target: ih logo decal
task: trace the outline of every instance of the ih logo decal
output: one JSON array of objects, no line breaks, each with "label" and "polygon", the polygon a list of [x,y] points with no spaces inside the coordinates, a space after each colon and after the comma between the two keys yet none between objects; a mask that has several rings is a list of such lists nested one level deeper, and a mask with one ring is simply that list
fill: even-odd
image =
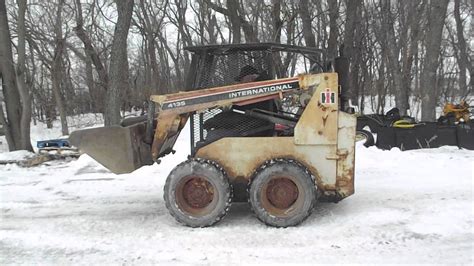
[{"label": "ih logo decal", "polygon": [[326,90],[321,93],[321,103],[324,104],[334,104],[335,102],[335,93],[333,92],[328,88]]}]

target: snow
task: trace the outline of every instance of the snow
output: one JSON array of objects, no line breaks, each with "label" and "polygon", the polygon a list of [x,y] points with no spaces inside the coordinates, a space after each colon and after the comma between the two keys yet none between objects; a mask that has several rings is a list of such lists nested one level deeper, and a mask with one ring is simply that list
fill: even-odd
[{"label": "snow", "polygon": [[17,160],[17,161],[33,157],[35,154],[29,151],[25,150],[18,150],[16,151],[0,153],[0,161],[12,161]]},{"label": "snow", "polygon": [[[214,227],[194,229],[180,225],[169,215],[162,198],[164,182],[171,169],[189,155],[189,131],[185,129],[176,143],[176,154],[165,157],[160,165],[146,166],[130,174],[114,175],[85,154],[73,161],[52,161],[33,168],[23,168],[14,164],[0,165],[0,264],[255,264],[260,263],[271,264],[302,263],[306,264],[347,263],[412,263],[473,264],[473,226],[474,152],[451,147],[409,151],[392,150],[386,151],[364,147],[358,142],[356,160],[356,193],[339,203],[319,203],[310,218],[298,227],[279,229],[265,226],[255,218],[247,204],[234,204],[228,216]],[[55,127],[54,132],[36,132],[42,136],[57,137],[61,134]],[[0,156],[13,156],[10,152]]]}]

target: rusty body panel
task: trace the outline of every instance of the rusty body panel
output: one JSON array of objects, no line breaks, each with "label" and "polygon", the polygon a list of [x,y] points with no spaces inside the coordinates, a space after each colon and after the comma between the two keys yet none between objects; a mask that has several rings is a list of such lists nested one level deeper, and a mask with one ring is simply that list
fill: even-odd
[{"label": "rusty body panel", "polygon": [[219,163],[226,171],[230,179],[245,182],[250,179],[256,169],[266,161],[275,158],[291,158],[297,160],[308,168],[315,176],[319,184],[325,185],[327,188],[334,189],[336,182],[336,160],[332,160],[322,159],[327,155],[332,154],[333,147],[329,145],[323,145],[319,147],[315,145],[295,145],[293,137],[246,137],[242,138],[224,138],[218,141],[212,143],[198,150],[196,157],[213,160]]},{"label": "rusty body panel", "polygon": [[290,158],[298,161],[307,167],[316,178],[317,187],[329,196],[334,196],[339,200],[354,193],[354,181],[355,137],[356,118],[352,115],[347,114],[338,110],[337,88],[337,74],[326,74],[300,76],[300,87],[312,92],[312,97],[295,128],[295,133],[293,137],[235,137],[223,138],[200,149],[196,152],[196,157],[208,159],[218,162],[226,171],[231,181],[235,183],[247,183],[257,168],[266,161],[277,158]]},{"label": "rusty body panel", "polygon": [[171,152],[174,145],[178,137],[180,132],[185,125],[189,115],[180,115],[172,114],[160,113],[157,118],[158,122],[155,130],[153,143],[151,149],[151,156],[155,161],[159,158]]},{"label": "rusty body panel", "polygon": [[[312,91],[313,95],[295,128],[295,144],[302,145],[318,145],[329,144],[334,145],[337,141],[337,132],[338,126],[337,122],[338,116],[338,100],[337,93],[338,87],[337,78],[337,74],[333,73],[328,73],[323,75],[307,75],[301,76],[300,86]],[[327,93],[329,96],[329,103],[322,103],[321,100],[322,95],[326,95]],[[330,99],[332,95],[335,99]]]},{"label": "rusty body panel", "polygon": [[341,198],[347,197],[354,194],[354,182],[355,160],[355,146],[356,118],[352,115],[340,111],[339,118],[338,129],[339,127],[338,136],[337,149],[340,157],[337,164],[336,191]]}]

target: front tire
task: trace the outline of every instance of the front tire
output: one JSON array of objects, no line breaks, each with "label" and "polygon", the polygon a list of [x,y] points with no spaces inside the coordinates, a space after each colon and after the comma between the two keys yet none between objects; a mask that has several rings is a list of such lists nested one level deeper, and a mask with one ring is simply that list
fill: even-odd
[{"label": "front tire", "polygon": [[198,159],[190,159],[178,165],[172,170],[167,179],[164,189],[164,199],[166,206],[170,213],[178,222],[191,227],[205,227],[213,225],[222,219],[227,213],[230,207],[232,197],[231,188],[227,177],[225,173],[218,164],[210,160]]},{"label": "front tire", "polygon": [[366,130],[360,129],[362,130],[356,130],[356,141],[364,141],[363,145],[366,147],[370,147],[374,145],[375,143],[374,137],[373,137],[372,133]]},{"label": "front tire", "polygon": [[265,162],[257,171],[251,182],[249,192],[249,201],[252,209],[259,220],[268,225],[279,227],[285,227],[298,225],[306,219],[311,213],[317,198],[317,191],[314,178],[308,170],[304,166],[293,160],[280,159],[276,159]]}]

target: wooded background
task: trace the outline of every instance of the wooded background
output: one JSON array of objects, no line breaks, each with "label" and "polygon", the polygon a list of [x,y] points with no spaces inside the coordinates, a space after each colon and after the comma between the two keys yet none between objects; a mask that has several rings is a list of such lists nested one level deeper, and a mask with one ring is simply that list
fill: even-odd
[{"label": "wooded background", "polygon": [[0,122],[3,126],[10,150],[23,149],[31,150],[30,137],[30,121],[44,121],[51,128],[53,120],[60,119],[63,135],[69,134],[66,116],[84,113],[103,113],[106,125],[118,124],[124,111],[142,107],[150,94],[161,94],[183,90],[186,71],[190,63],[190,55],[181,48],[185,46],[212,44],[261,42],[274,42],[327,49],[327,59],[333,58],[341,52],[350,59],[350,97],[364,113],[384,112],[386,97],[392,95],[402,114],[414,109],[414,103],[421,103],[421,119],[435,120],[435,107],[450,101],[458,101],[473,94],[473,51],[474,39],[473,0],[258,0],[52,0],[0,0],[0,78],[3,92],[0,96]]}]

